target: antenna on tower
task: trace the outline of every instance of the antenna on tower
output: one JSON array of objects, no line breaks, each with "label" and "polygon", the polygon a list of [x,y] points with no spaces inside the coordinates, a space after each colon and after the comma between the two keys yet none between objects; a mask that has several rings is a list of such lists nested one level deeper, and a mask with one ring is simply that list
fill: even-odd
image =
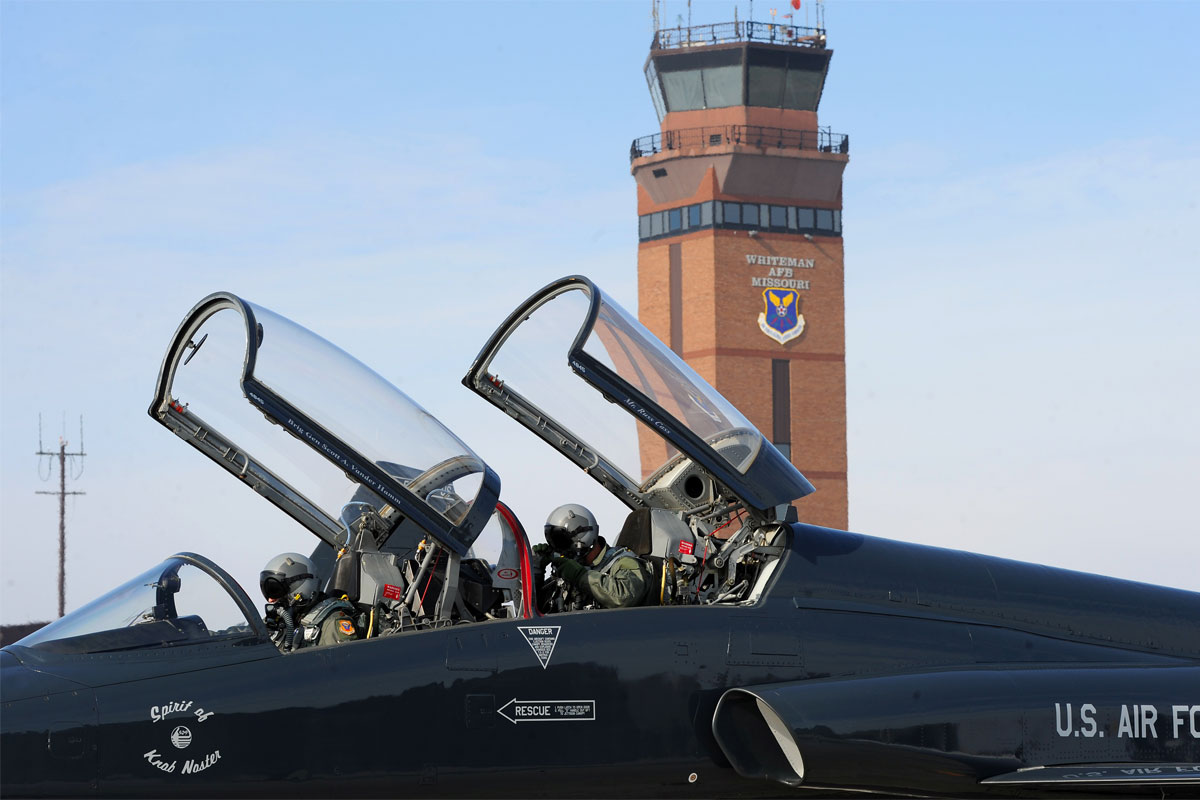
[{"label": "antenna on tower", "polygon": [[44,481],[48,481],[53,472],[53,458],[57,456],[60,484],[58,491],[37,491],[36,494],[57,495],[59,499],[59,554],[58,577],[58,615],[61,619],[65,612],[65,498],[69,495],[82,495],[86,492],[66,491],[67,469],[67,460],[71,457],[71,471],[73,480],[78,479],[83,473],[82,459],[86,454],[83,447],[83,432],[82,415],[80,420],[79,450],[72,452],[67,451],[68,443],[65,436],[65,413],[64,418],[63,433],[59,438],[59,446],[57,451],[47,451],[42,444],[42,419],[39,413],[39,449],[35,455],[46,459],[45,475],[39,461],[39,473]]}]

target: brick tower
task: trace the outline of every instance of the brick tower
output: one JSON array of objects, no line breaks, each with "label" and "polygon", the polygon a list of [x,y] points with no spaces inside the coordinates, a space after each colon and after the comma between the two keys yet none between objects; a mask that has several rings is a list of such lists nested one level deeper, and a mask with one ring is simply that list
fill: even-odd
[{"label": "brick tower", "polygon": [[817,110],[831,56],[824,30],[745,21],[657,31],[644,69],[662,132],[636,140],[631,147],[632,172],[639,189],[639,319],[744,413],[819,489],[797,504],[802,521],[844,529],[848,527],[843,250],[841,216],[843,171],[848,160],[848,137],[818,127]]}]

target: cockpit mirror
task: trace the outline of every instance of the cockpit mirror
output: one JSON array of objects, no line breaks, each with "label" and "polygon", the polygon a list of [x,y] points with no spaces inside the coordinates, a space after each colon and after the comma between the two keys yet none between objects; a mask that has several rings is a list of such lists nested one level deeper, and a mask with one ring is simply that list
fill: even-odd
[{"label": "cockpit mirror", "polygon": [[189,350],[188,354],[183,361],[183,365],[187,365],[196,354],[208,338],[208,334],[207,333],[197,342],[188,341],[187,347]]}]

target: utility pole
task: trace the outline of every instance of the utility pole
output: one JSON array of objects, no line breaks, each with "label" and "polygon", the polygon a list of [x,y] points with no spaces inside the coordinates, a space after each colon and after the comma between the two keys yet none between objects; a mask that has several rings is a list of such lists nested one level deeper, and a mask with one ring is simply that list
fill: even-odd
[{"label": "utility pole", "polygon": [[[45,450],[42,444],[41,427],[41,418],[39,414],[39,450],[36,454],[41,457],[53,458],[57,456],[60,478],[58,491],[38,491],[36,494],[57,495],[59,499],[59,543],[58,576],[58,618],[64,617],[65,611],[65,499],[67,495],[82,495],[87,493],[79,491],[66,491],[67,456],[83,458],[86,454],[83,448],[82,417],[80,417],[80,443],[78,452],[67,452],[68,443],[64,435],[59,437],[59,446],[57,452]],[[49,480],[53,470],[52,460],[49,467],[43,480]],[[82,474],[82,463],[78,473],[71,476],[77,480]]]}]

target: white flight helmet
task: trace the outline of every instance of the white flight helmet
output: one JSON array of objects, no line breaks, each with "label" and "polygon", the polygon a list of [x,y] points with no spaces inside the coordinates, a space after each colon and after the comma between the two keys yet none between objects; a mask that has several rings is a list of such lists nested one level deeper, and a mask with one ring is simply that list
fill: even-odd
[{"label": "white flight helmet", "polygon": [[314,565],[309,558],[298,553],[282,553],[269,560],[260,574],[260,587],[265,599],[289,606],[303,607],[311,604],[315,600],[319,587],[319,583]]},{"label": "white flight helmet", "polygon": [[577,504],[567,504],[559,507],[550,513],[545,524],[545,538],[554,550],[578,558],[587,554],[599,539],[599,527],[594,515],[584,506]]}]

